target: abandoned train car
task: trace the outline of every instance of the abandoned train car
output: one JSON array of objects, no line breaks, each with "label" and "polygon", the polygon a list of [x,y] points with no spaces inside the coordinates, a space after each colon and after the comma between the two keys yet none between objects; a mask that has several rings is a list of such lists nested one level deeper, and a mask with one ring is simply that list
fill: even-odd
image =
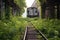
[{"label": "abandoned train car", "polygon": [[34,17],[39,17],[39,13],[36,7],[31,7],[27,8],[27,17],[33,18]]}]

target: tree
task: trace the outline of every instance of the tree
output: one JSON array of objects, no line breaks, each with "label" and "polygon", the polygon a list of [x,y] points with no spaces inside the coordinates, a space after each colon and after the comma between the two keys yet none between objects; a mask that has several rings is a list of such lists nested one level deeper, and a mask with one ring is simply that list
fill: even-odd
[{"label": "tree", "polygon": [[20,15],[22,15],[22,12],[23,14],[25,10],[24,9],[26,6],[25,0],[14,0],[15,4],[16,2],[17,4],[20,8]]},{"label": "tree", "polygon": [[5,1],[5,19],[8,19],[9,21],[10,17],[10,8],[8,4],[8,1]]},{"label": "tree", "polygon": [[41,18],[45,18],[45,4],[46,0],[39,0],[41,8]]},{"label": "tree", "polygon": [[[23,9],[26,7],[25,0],[0,0],[0,21],[3,17],[3,15],[5,19],[9,20],[11,15],[13,12],[14,9],[17,16],[21,16],[22,12],[23,14],[25,10]],[[4,7],[4,8],[3,9],[3,7]],[[11,12],[11,13],[10,14],[10,12]],[[13,16],[13,15],[12,14],[12,16]]]},{"label": "tree", "polygon": [[0,21],[1,19],[1,1],[3,0],[0,0]]}]

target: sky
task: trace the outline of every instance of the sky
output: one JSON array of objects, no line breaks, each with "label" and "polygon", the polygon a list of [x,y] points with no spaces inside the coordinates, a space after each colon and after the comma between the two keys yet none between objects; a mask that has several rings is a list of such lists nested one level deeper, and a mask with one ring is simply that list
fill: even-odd
[{"label": "sky", "polygon": [[[26,3],[27,7],[31,7],[32,3],[33,5],[34,0],[26,0]],[[22,16],[22,17],[26,17],[27,13],[26,14],[26,9],[25,7],[25,11]]]},{"label": "sky", "polygon": [[26,3],[27,7],[30,7],[34,1],[35,0],[26,0]]}]

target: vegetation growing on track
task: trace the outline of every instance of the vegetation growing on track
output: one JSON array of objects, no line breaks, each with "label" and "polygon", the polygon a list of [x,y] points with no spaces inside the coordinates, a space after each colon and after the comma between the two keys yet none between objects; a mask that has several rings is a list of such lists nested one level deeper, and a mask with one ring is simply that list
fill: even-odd
[{"label": "vegetation growing on track", "polygon": [[31,21],[35,27],[36,28],[42,32],[43,32],[43,35],[44,33],[46,37],[50,40],[60,40],[60,20],[54,19],[49,19],[51,20],[47,19],[49,20],[45,19],[37,19],[39,20],[35,20]]},{"label": "vegetation growing on track", "polygon": [[26,25],[27,27],[28,21],[31,21],[35,27],[36,28],[42,32],[43,32],[44,35],[50,40],[59,40],[60,38],[60,20],[54,19],[49,20],[45,19],[31,18],[24,18],[14,17],[9,20],[3,20],[1,21],[0,19],[0,37],[1,39],[0,40],[21,40],[22,37],[21,34],[24,34],[25,29]]}]

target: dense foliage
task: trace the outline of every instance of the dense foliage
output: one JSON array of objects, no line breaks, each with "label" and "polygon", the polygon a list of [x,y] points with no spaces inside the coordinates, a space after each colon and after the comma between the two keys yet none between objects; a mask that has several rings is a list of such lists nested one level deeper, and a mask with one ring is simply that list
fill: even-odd
[{"label": "dense foliage", "polygon": [[25,9],[24,9],[26,6],[25,0],[5,0],[7,1],[1,0],[0,5],[0,20],[6,19],[9,20],[11,15],[14,16],[21,16],[25,11]]},{"label": "dense foliage", "polygon": [[24,34],[25,28],[27,24],[27,20],[26,22],[25,19],[17,17],[13,17],[9,20],[0,20],[0,40],[22,40],[22,38]]},{"label": "dense foliage", "polygon": [[[2,0],[1,0],[0,7],[0,40],[22,40],[22,38],[24,34],[25,28],[27,24],[27,21],[25,19],[21,18],[20,17],[22,14],[23,12],[24,14],[24,8],[26,7],[25,0],[4,0],[6,1]],[[18,17],[16,16],[20,16]],[[3,1],[4,1],[4,2],[3,3]]]},{"label": "dense foliage", "polygon": [[25,9],[24,9],[26,6],[25,0],[14,0],[16,4],[20,7],[20,14],[21,16],[23,12],[24,14]]},{"label": "dense foliage", "polygon": [[35,26],[36,28],[42,32],[43,32],[44,35],[50,40],[60,40],[60,20],[54,19],[49,20],[45,19],[39,19],[37,20],[31,21]]}]

